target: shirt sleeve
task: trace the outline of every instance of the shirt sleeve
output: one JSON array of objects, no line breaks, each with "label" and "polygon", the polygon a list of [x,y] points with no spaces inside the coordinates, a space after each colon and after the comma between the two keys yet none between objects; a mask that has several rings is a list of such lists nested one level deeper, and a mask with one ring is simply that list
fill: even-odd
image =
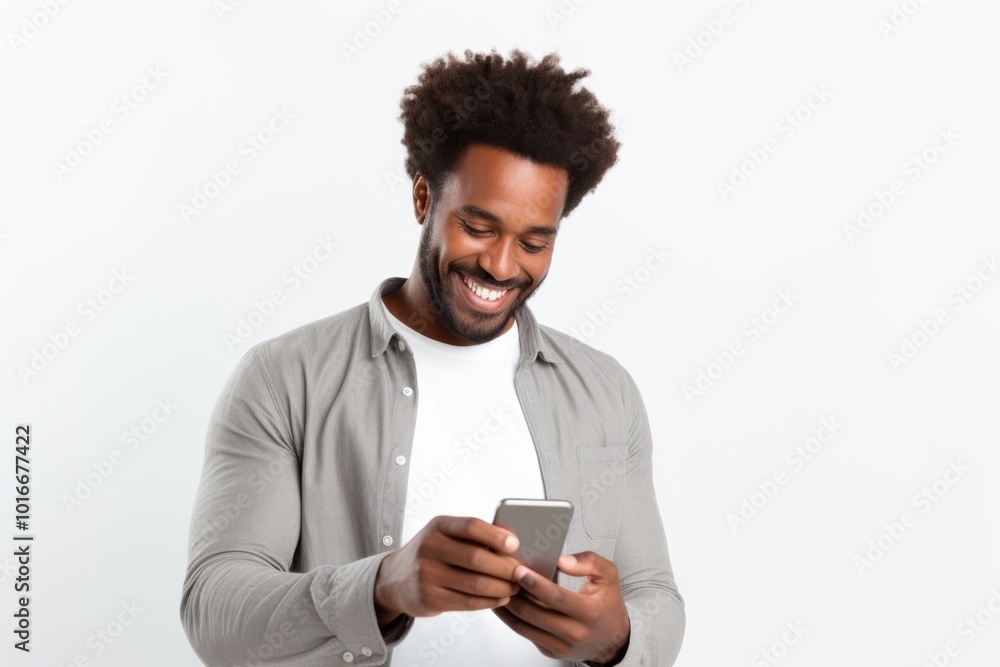
[{"label": "shirt sleeve", "polygon": [[319,566],[307,572],[290,572],[299,539],[301,510],[299,456],[265,368],[258,344],[245,353],[222,391],[209,420],[202,474],[190,522],[188,562],[179,611],[186,635],[199,658],[210,667],[236,665],[380,665],[386,662],[389,648],[404,639],[414,620],[405,614],[380,631],[374,608],[374,583],[381,560],[390,552],[378,553],[347,564]]},{"label": "shirt sleeve", "polygon": [[[640,392],[632,377],[622,367],[625,407],[629,416],[628,423],[625,491],[626,499],[613,559],[617,567],[631,626],[630,638],[625,656],[615,664],[619,667],[657,666],[666,667],[673,665],[680,651],[686,623],[684,603],[676,585],[670,561],[665,533],[654,490],[651,461],[652,441],[648,418]],[[586,661],[575,666],[603,667],[602,663]]]}]

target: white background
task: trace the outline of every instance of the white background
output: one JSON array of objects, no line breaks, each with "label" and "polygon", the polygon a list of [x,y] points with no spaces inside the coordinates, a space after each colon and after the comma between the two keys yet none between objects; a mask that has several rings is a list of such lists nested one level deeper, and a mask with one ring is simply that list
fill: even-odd
[{"label": "white background", "polygon": [[[1000,282],[983,261],[1000,258],[996,193],[1000,106],[1000,4],[983,0],[898,3],[895,27],[890,0],[641,3],[620,1],[483,3],[402,0],[402,10],[349,60],[341,50],[386,2],[243,2],[228,12],[210,2],[72,1],[47,18],[37,1],[7,0],[1,14],[0,328],[2,335],[3,540],[13,545],[13,426],[32,424],[32,654],[12,650],[14,547],[0,549],[3,664],[68,665],[81,653],[95,665],[197,665],[178,618],[190,514],[200,474],[208,415],[226,378],[247,346],[367,300],[379,279],[410,273],[419,235],[403,175],[398,100],[423,63],[449,50],[560,52],[565,68],[589,67],[585,83],[612,111],[624,145],[618,166],[564,223],[547,281],[530,304],[539,320],[614,355],[638,381],[651,420],[658,499],[688,620],[679,667],[770,664],[758,653],[776,643],[781,665],[922,665],[954,640],[953,666],[994,665],[1000,652],[1000,619],[987,609],[972,642],[959,626],[1000,596],[998,405]],[[281,278],[315,249],[319,236],[340,246],[297,290]],[[232,159],[242,171],[187,223],[181,210]],[[277,288],[286,299],[233,350],[223,339]],[[92,636],[133,600],[143,611],[99,656]],[[124,446],[121,435],[151,417],[158,398],[179,406],[136,449]],[[824,418],[843,425],[800,470],[785,457],[816,434]],[[250,162],[240,145],[267,126],[276,107],[295,116]],[[89,496],[68,509],[65,499],[117,449],[123,458]],[[18,372],[71,322],[81,328],[34,376]],[[91,320],[77,309],[123,270],[132,278]],[[898,178],[904,189],[866,230],[847,229]],[[55,169],[107,118],[113,127],[68,174]],[[945,474],[951,461],[968,469],[929,506],[913,499]],[[781,289],[794,295],[793,305],[775,321],[767,311]],[[718,190],[736,168],[752,174],[726,198]],[[665,266],[645,272],[650,246],[673,253]],[[897,539],[881,534],[906,511],[916,519]],[[744,162],[770,138],[778,144],[762,166]],[[790,648],[780,646],[787,622],[808,628]],[[744,525],[730,525],[745,499],[760,506]],[[857,564],[879,537],[887,550],[868,567]],[[756,316],[772,322],[754,341],[743,327]],[[744,350],[724,368],[713,361],[739,340]],[[914,180],[912,159],[925,153],[935,161]],[[797,111],[802,122],[791,136],[778,123]],[[644,280],[637,291],[616,290],[626,274]],[[932,148],[940,129],[954,136],[943,153]],[[147,68],[165,73],[160,82],[142,89]],[[751,497],[782,471],[786,483]],[[702,395],[685,396],[703,370]],[[830,92],[807,107],[813,87]],[[119,97],[136,104],[124,118]],[[920,345],[903,357],[904,338]],[[614,313],[596,315],[610,298]]]}]

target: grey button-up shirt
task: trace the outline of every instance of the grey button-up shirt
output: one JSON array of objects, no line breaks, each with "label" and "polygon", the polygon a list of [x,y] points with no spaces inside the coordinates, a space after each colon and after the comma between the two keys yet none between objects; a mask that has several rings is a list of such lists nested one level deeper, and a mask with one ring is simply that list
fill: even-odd
[{"label": "grey button-up shirt", "polygon": [[[407,635],[414,619],[404,614],[380,631],[373,602],[375,577],[382,558],[400,546],[408,473],[395,459],[409,459],[420,392],[414,358],[381,309],[381,296],[398,288],[406,279],[394,276],[380,282],[369,301],[255,345],[243,355],[217,401],[208,426],[203,470],[190,527],[188,564],[180,606],[181,621],[194,650],[206,665],[390,665],[392,648]],[[685,624],[684,604],[675,584],[651,473],[652,441],[645,407],[635,382],[617,360],[537,321],[525,303],[515,314],[522,349],[514,386],[538,455],[546,497],[570,500],[576,509],[563,552],[593,551],[616,563],[631,623],[631,639],[622,666],[669,667],[679,653]],[[578,592],[585,579],[558,573],[556,583]]]}]

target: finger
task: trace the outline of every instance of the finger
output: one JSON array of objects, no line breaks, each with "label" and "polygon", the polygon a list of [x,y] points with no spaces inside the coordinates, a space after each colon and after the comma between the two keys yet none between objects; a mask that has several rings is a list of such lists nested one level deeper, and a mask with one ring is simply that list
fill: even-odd
[{"label": "finger", "polygon": [[488,575],[499,580],[514,581],[513,572],[518,563],[510,557],[492,552],[481,545],[457,540],[440,533],[436,539],[429,539],[424,542],[425,554],[427,558],[458,567],[475,573]]},{"label": "finger", "polygon": [[524,565],[518,565],[514,571],[514,579],[529,593],[547,606],[570,616],[579,617],[586,608],[588,600],[588,596],[581,595],[562,587],[555,583],[548,580]]},{"label": "finger", "polygon": [[542,607],[548,608],[546,605],[526,591],[525,589],[521,588],[515,596],[523,598],[533,603]]},{"label": "finger", "polygon": [[513,553],[519,548],[519,542],[517,538],[512,532],[474,517],[462,517],[440,516],[436,518],[439,531],[457,540],[472,541],[493,549],[500,553]]},{"label": "finger", "polygon": [[440,587],[431,588],[430,601],[425,606],[435,609],[439,613],[445,611],[469,611],[498,608],[510,602],[510,597],[486,597],[466,594]]},{"label": "finger", "polygon": [[476,596],[496,598],[508,598],[518,593],[521,587],[516,582],[470,571],[465,569],[442,563],[433,563],[441,568],[434,573],[434,580],[438,585],[459,593]]},{"label": "finger", "polygon": [[579,621],[563,613],[535,603],[527,595],[514,595],[504,607],[523,621],[558,638],[568,645],[574,645],[573,637],[586,630],[586,626]]},{"label": "finger", "polygon": [[591,551],[586,551],[575,554],[563,554],[558,561],[559,570],[567,574],[575,576],[588,576],[597,583],[618,584],[618,573],[617,566],[611,561]]},{"label": "finger", "polygon": [[563,640],[523,620],[511,611],[508,606],[501,606],[492,609],[493,613],[506,625],[516,633],[532,641],[543,654],[549,657],[565,655],[573,648]]}]

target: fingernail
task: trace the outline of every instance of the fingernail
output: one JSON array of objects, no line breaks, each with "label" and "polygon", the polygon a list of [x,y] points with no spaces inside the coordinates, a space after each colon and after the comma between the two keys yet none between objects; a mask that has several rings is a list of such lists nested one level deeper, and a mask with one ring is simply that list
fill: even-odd
[{"label": "fingernail", "polygon": [[560,561],[563,567],[573,568],[577,563],[577,559],[573,555],[565,554],[560,556]]},{"label": "fingernail", "polygon": [[518,539],[514,535],[510,535],[506,537],[504,544],[505,548],[509,551],[512,551],[517,549],[519,545]]},{"label": "fingernail", "polygon": [[507,605],[510,601],[510,597],[505,597],[500,600],[500,605],[498,606],[503,606]]}]

